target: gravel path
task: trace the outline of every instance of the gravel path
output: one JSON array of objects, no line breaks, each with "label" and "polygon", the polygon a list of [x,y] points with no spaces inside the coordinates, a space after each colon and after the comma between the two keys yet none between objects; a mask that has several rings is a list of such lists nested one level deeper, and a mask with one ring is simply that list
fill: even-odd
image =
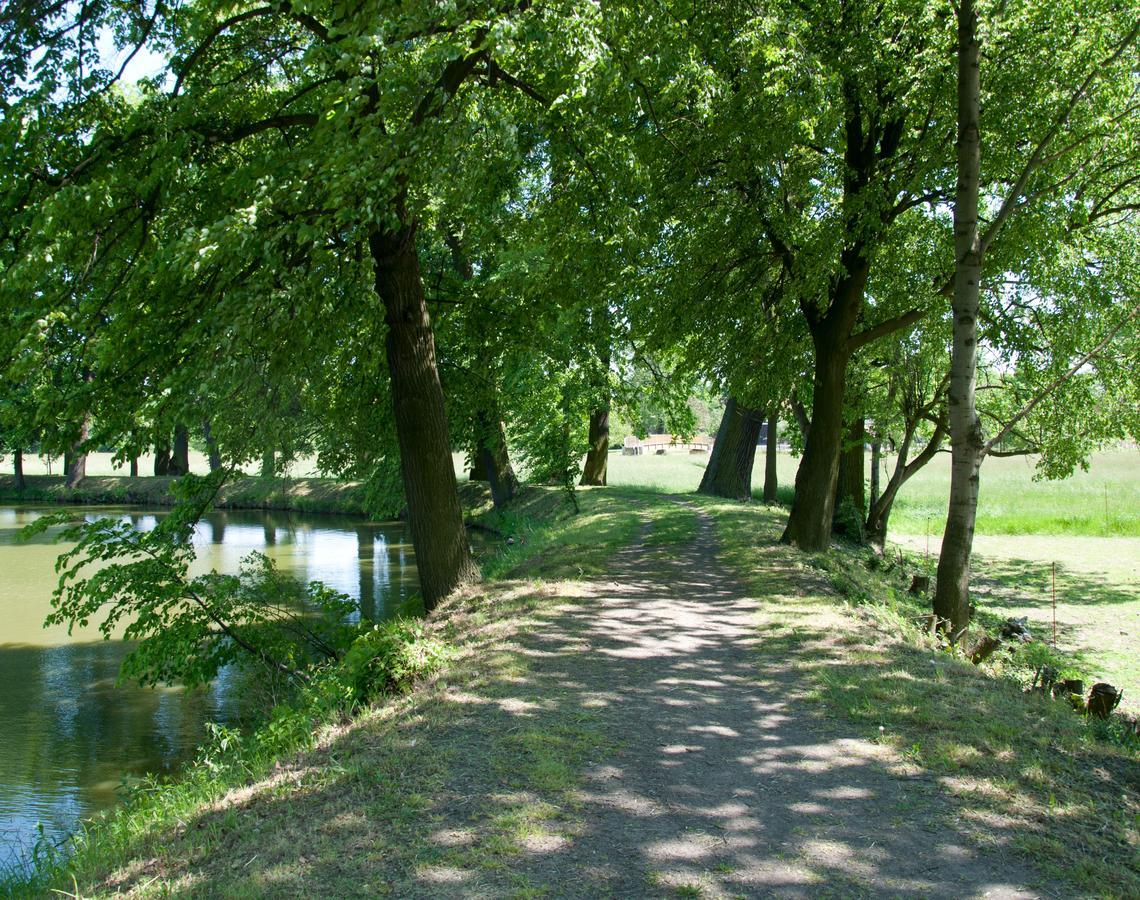
[{"label": "gravel path", "polygon": [[889,748],[841,733],[842,727],[796,710],[805,690],[790,659],[767,655],[758,625],[764,610],[718,565],[711,521],[700,512],[696,540],[678,548],[652,551],[643,540],[614,558],[611,583],[596,585],[590,601],[561,608],[544,627],[521,640],[537,675],[559,681],[585,707],[601,708],[620,749],[590,768],[576,799],[581,828],[573,840],[519,862],[533,883],[545,884],[562,896],[703,896],[790,897],[863,896],[1012,898],[1042,896],[1027,887],[1034,874],[995,850],[981,854],[945,824],[948,802],[927,776],[902,776]]}]

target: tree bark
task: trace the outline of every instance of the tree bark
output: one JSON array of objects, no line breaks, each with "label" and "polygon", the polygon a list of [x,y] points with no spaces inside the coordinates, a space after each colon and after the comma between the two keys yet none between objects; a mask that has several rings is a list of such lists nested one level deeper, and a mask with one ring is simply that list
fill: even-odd
[{"label": "tree bark", "polygon": [[[812,413],[803,456],[797,471],[793,502],[782,540],[808,551],[822,551],[830,545],[836,485],[842,441],[842,423],[844,388],[849,355],[848,339],[861,299],[850,314],[851,324],[845,324],[838,308],[812,326],[812,336],[815,349],[814,382]],[[858,297],[862,297],[862,282],[857,287]]]},{"label": "tree bark", "polygon": [[483,440],[477,437],[476,447],[472,455],[471,466],[468,471],[468,480],[474,482],[490,482],[490,470],[488,458]]},{"label": "tree bark", "polygon": [[877,502],[881,492],[880,479],[881,455],[881,442],[877,436],[871,443],[871,465],[870,484],[869,509],[873,507]]},{"label": "tree bark", "polygon": [[765,460],[765,476],[763,490],[763,501],[769,504],[776,503],[778,491],[777,463],[779,406],[774,404],[769,413],[767,427],[767,438]]},{"label": "tree bark", "polygon": [[797,389],[793,388],[790,394],[789,403],[794,418],[800,431],[805,443],[810,430],[810,418],[802,402],[799,398]]},{"label": "tree bark", "polygon": [[946,420],[944,416],[939,419],[928,443],[914,460],[908,460],[910,448],[917,423],[909,423],[899,446],[896,464],[890,479],[880,495],[874,497],[868,510],[865,526],[868,540],[880,547],[884,546],[888,532],[889,517],[898,492],[905,483],[933,459],[940,449],[946,434]]},{"label": "tree bark", "polygon": [[90,417],[85,415],[82,422],[79,437],[71,449],[65,455],[65,486],[69,488],[75,488],[83,481],[86,476],[87,453],[82,448],[88,438],[90,429]]},{"label": "tree bark", "polygon": [[591,411],[589,426],[589,448],[580,482],[581,485],[603,486],[607,484],[608,457],[609,451],[609,406],[607,402],[602,408]]},{"label": "tree bark", "polygon": [[26,486],[23,463],[23,450],[18,448],[13,451],[13,459],[14,481],[15,490],[21,492],[25,490]]},{"label": "tree bark", "polygon": [[260,477],[265,478],[272,478],[276,477],[276,453],[271,449],[263,452],[260,470]]},{"label": "tree bark", "polygon": [[849,498],[859,513],[860,519],[864,518],[866,511],[865,468],[865,424],[860,416],[847,423],[845,440],[841,453],[840,467],[837,479],[836,502],[837,506],[845,498]]},{"label": "tree bark", "polygon": [[209,468],[211,472],[216,471],[221,468],[222,463],[221,456],[216,441],[213,436],[211,427],[209,421],[207,420],[202,424],[203,436],[207,451]]},{"label": "tree bark", "polygon": [[747,501],[751,499],[751,481],[757,443],[764,416],[761,410],[743,406],[735,397],[729,396],[712,452],[698,489],[698,493]]},{"label": "tree bark", "polygon": [[131,457],[129,464],[129,476],[133,478],[137,478],[139,474],[139,464],[138,457]]},{"label": "tree bark", "polygon": [[487,481],[491,490],[493,503],[496,508],[501,508],[511,501],[518,491],[519,483],[510,461],[505,432],[501,419],[497,416],[497,403],[494,403],[495,412],[490,416],[482,415],[477,417],[476,426],[478,430],[477,443],[472,471],[483,476],[477,480]]},{"label": "tree bark", "polygon": [[170,474],[171,460],[171,455],[169,446],[165,444],[156,444],[154,448],[154,475],[157,477],[164,477]]},{"label": "tree bark", "polygon": [[954,211],[955,267],[953,294],[953,338],[949,392],[949,425],[952,457],[951,480],[948,514],[940,552],[933,609],[938,625],[956,641],[970,622],[969,599],[970,562],[979,490],[979,468],[985,452],[982,428],[976,409],[977,323],[983,255],[978,219],[980,170],[981,166],[979,48],[975,0],[961,0],[958,9],[958,102],[957,183]]},{"label": "tree bark", "polygon": [[169,474],[175,476],[181,476],[189,473],[189,432],[185,425],[179,424],[174,427],[173,443],[169,470]]},{"label": "tree bark", "polygon": [[424,294],[413,225],[405,225],[396,230],[374,230],[368,240],[374,267],[376,292],[385,305],[387,327],[386,350],[405,493],[408,504],[410,526],[425,609],[429,611],[462,582],[478,576],[471,557],[457,493],[442,389],[436,364],[434,336]]}]

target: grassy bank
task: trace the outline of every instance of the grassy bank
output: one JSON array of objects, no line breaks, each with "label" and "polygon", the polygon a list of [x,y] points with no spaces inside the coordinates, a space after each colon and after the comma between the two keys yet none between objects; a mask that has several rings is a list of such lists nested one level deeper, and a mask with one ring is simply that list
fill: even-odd
[{"label": "grassy bank", "polygon": [[[228,483],[220,491],[215,504],[219,508],[288,510],[302,512],[366,515],[364,491],[360,483],[321,478],[269,479],[245,476]],[[0,502],[15,503],[101,504],[121,505],[169,506],[174,504],[170,489],[175,479],[163,477],[88,476],[77,488],[66,488],[63,476],[26,476],[26,489],[17,491],[12,476],[0,476]]]},{"label": "grassy bank", "polygon": [[[702,500],[701,504],[715,517],[726,563],[766,600],[764,644],[779,649],[814,683],[814,698],[829,717],[855,723],[863,737],[887,744],[897,752],[899,774],[924,773],[936,778],[949,799],[939,814],[970,829],[982,844],[1004,831],[1051,878],[1074,884],[1082,896],[1140,896],[1140,742],[1075,713],[1066,703],[1023,691],[1042,645],[1015,655],[1000,654],[983,668],[942,650],[922,625],[927,603],[906,592],[909,574],[921,568],[921,562],[868,564],[870,551],[847,549],[806,557],[776,543],[784,517],[767,508]],[[979,619],[992,623],[1008,614],[1003,608],[980,608]],[[1062,659],[1060,664],[1078,675],[1080,661]],[[830,614],[839,606],[848,613],[838,620]]]},{"label": "grassy bank", "polygon": [[[0,895],[41,896],[53,888],[79,895],[165,896],[171,893],[252,896],[302,895],[315,877],[329,896],[402,894],[386,873],[404,870],[409,878],[429,870],[444,878],[451,867],[471,868],[503,883],[505,893],[528,896],[528,884],[503,872],[521,846],[572,828],[567,797],[586,758],[604,753],[607,740],[597,721],[600,714],[556,701],[564,689],[554,682],[529,683],[527,657],[516,648],[519,635],[543,630],[545,619],[564,598],[549,581],[602,572],[613,549],[631,541],[645,521],[661,516],[660,540],[682,539],[685,527],[668,524],[671,507],[602,491],[583,491],[580,514],[571,516],[565,497],[553,490],[529,489],[509,513],[488,515],[486,523],[507,535],[485,551],[486,582],[455,594],[428,625],[429,639],[444,650],[442,667],[412,692],[363,709],[345,705],[319,691],[306,693],[253,736],[220,732],[176,783],[144,785],[128,802],[85,827],[63,854],[41,856],[33,869],[0,882]],[[487,810],[478,841],[433,842],[429,809],[444,783],[467,783],[472,798],[487,796]],[[479,729],[495,739],[473,743],[464,723],[488,716],[497,720]],[[534,709],[523,721],[513,715],[520,709]],[[250,863],[280,858],[269,867]]]},{"label": "grassy bank", "polygon": [[[487,514],[483,522],[500,532],[481,558],[486,580],[451,597],[426,628],[441,663],[414,690],[359,709],[310,693],[254,737],[220,733],[178,784],[149,787],[77,836],[72,860],[44,858],[27,879],[0,887],[15,895],[41,895],[52,887],[78,896],[305,896],[317,885],[328,896],[541,896],[557,872],[536,879],[526,863],[571,844],[585,829],[578,792],[586,767],[601,765],[620,743],[605,705],[583,705],[574,690],[577,674],[592,663],[588,646],[569,656],[567,666],[535,671],[534,636],[551,633],[568,605],[589,614],[591,584],[604,583],[613,553],[639,539],[661,554],[694,538],[694,510],[646,489],[581,490],[577,516],[556,490],[530,488],[509,512]],[[896,774],[932,783],[936,798],[922,813],[986,844],[1001,832],[1073,895],[1131,896],[1140,890],[1136,860],[1140,759],[1136,745],[1105,743],[1100,732],[1060,703],[1022,693],[1023,660],[998,658],[985,670],[939,650],[917,623],[925,609],[901,590],[906,572],[868,567],[868,552],[842,549],[808,558],[775,542],[784,516],[779,509],[687,497],[714,520],[724,566],[761,601],[758,618],[763,653],[800,672],[811,688],[796,712],[858,733],[892,750]]]}]

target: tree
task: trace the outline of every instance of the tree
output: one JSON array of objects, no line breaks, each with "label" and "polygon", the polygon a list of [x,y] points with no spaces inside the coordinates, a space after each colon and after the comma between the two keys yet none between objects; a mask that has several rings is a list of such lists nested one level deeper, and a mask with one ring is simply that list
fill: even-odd
[{"label": "tree", "polygon": [[[411,10],[396,15],[370,4],[321,16],[286,5],[232,11],[213,2],[178,11],[158,9],[153,30],[171,50],[170,73],[129,98],[113,89],[114,73],[78,78],[65,49],[55,47],[39,77],[69,79],[69,101],[52,104],[50,89],[24,99],[36,127],[14,139],[15,153],[36,163],[23,167],[25,193],[8,199],[26,224],[18,262],[21,288],[48,289],[64,258],[79,261],[99,247],[93,269],[109,291],[100,296],[103,329],[118,333],[128,368],[147,361],[146,391],[177,383],[188,397],[186,382],[210,370],[199,355],[221,331],[246,359],[278,354],[270,342],[283,336],[255,319],[288,320],[288,343],[309,346],[292,360],[311,358],[337,340],[330,321],[345,322],[346,310],[323,305],[333,291],[358,288],[368,260],[371,302],[347,307],[380,320],[395,432],[425,604],[430,608],[456,584],[475,575],[456,496],[446,415],[420,259],[420,228],[431,221],[433,192],[440,183],[476,184],[482,168],[514,163],[510,125],[489,132],[481,128],[481,103],[501,114],[537,90],[522,79],[529,69],[549,96],[559,96],[558,77],[575,73],[580,45],[547,40],[549,28],[589,27],[576,8],[535,10],[525,2]],[[76,13],[138,35],[135,11],[102,6]],[[171,304],[167,322],[143,321],[133,309],[153,309]],[[44,244],[59,240],[59,254],[34,255]],[[224,442],[224,447],[253,449],[254,439]],[[46,306],[62,291],[47,289],[40,302]],[[116,222],[114,233],[99,235],[108,218]],[[225,425],[216,411],[211,424],[220,435]],[[169,328],[177,337],[164,343],[159,336]],[[360,317],[339,332],[360,328]]]},{"label": "tree", "polygon": [[729,396],[722,421],[717,433],[710,459],[698,489],[699,493],[748,501],[752,496],[751,481],[756,449],[765,416],[763,410],[741,405],[735,396]]},{"label": "tree", "polygon": [[[1072,17],[1058,8],[1043,10],[1016,3],[993,12],[1011,37],[997,67],[989,94],[999,102],[986,107],[995,133],[1022,135],[1015,148],[999,145],[994,162],[1003,175],[984,183],[982,163],[982,92],[979,14],[974,0],[964,0],[957,6],[957,190],[954,203],[955,269],[953,299],[953,336],[949,396],[952,461],[949,507],[939,560],[934,615],[953,640],[964,632],[970,621],[969,584],[970,564],[982,461],[1000,440],[1047,395],[1076,375],[1136,318],[1135,305],[1121,317],[1088,316],[1085,321],[1102,337],[1083,353],[1054,355],[1064,368],[993,437],[987,440],[975,405],[982,284],[990,254],[997,249],[1006,270],[1021,256],[1026,275],[1046,249],[1043,238],[1061,246],[1090,228],[1127,226],[1127,215],[1137,208],[1140,160],[1135,153],[1137,128],[1135,76],[1140,19],[1109,4],[1092,16],[1083,7],[1078,14],[1085,26],[1075,38],[1069,34]],[[1043,84],[1038,51],[1048,46],[1050,67],[1058,79],[1039,99],[1026,97],[1025,86]],[[1030,225],[1020,233],[1009,234],[1013,217]],[[1044,212],[1048,219],[1032,222],[1034,212]],[[993,209],[987,223],[981,215]]]}]

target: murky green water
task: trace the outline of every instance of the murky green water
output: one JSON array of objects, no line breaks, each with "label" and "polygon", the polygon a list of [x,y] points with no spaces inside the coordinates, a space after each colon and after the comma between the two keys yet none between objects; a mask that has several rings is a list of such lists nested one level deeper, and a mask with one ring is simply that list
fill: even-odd
[{"label": "murky green water", "polygon": [[[37,839],[39,822],[48,841],[59,841],[83,818],[116,803],[123,783],[146,773],[169,773],[193,755],[208,722],[238,722],[252,693],[236,673],[226,672],[206,690],[192,691],[115,686],[126,644],[103,640],[94,626],[68,635],[65,628],[42,628],[56,581],[53,564],[61,548],[42,536],[29,543],[16,540],[18,530],[51,507],[0,507],[0,870],[21,863]],[[235,572],[242,557],[257,549],[272,557],[280,569],[302,580],[317,580],[359,599],[362,616],[379,620],[406,598],[417,580],[409,537],[399,524],[375,525],[348,518],[251,511],[213,512],[199,524],[196,539],[199,569]],[[105,507],[83,509],[84,514],[127,516],[140,529],[152,528],[160,511]]]}]

